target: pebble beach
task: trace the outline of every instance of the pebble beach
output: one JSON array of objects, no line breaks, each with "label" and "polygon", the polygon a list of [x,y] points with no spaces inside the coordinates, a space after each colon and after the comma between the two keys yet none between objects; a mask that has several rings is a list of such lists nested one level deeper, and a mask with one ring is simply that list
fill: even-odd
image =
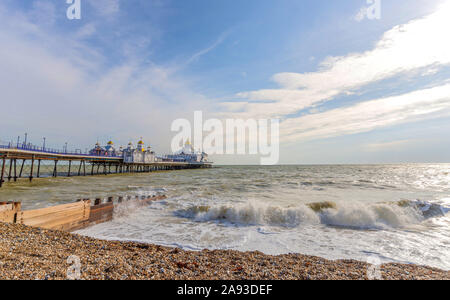
[{"label": "pebble beach", "polygon": [[[87,280],[250,280],[363,280],[368,279],[368,269],[372,266],[366,263],[352,260],[342,260],[332,261],[317,257],[298,254],[291,254],[276,256],[266,255],[260,252],[243,252],[227,250],[184,251],[180,249],[148,244],[100,240],[64,232],[39,229],[21,225],[0,223],[0,279],[47,280],[64,280],[68,278],[67,273],[73,263],[67,259],[72,255],[80,259],[80,279]],[[428,267],[398,264],[386,264],[379,267],[379,274],[383,280],[450,280],[450,272]]]}]

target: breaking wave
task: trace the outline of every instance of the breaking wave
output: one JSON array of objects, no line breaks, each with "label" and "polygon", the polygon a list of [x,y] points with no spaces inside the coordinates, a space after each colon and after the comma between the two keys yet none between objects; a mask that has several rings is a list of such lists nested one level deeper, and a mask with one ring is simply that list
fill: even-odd
[{"label": "breaking wave", "polygon": [[305,206],[290,208],[285,208],[276,206],[272,206],[256,202],[249,202],[244,204],[230,205],[225,205],[212,207],[206,206],[194,206],[183,210],[177,211],[177,215],[188,218],[191,218],[198,222],[215,221],[227,221],[235,224],[248,225],[255,225],[266,224],[290,227],[295,227],[305,222],[314,223],[319,223],[320,220],[313,210]]},{"label": "breaking wave", "polygon": [[361,204],[351,204],[328,202],[320,202],[292,207],[285,207],[275,206],[254,201],[245,203],[214,206],[192,206],[186,209],[176,211],[176,215],[199,222],[208,222],[213,221],[226,222],[238,225],[268,225],[288,227],[296,227],[302,224],[321,224],[325,225],[359,229],[370,229],[399,228],[421,223],[428,218],[443,216],[448,211],[440,205],[417,201],[406,201],[387,203]]}]

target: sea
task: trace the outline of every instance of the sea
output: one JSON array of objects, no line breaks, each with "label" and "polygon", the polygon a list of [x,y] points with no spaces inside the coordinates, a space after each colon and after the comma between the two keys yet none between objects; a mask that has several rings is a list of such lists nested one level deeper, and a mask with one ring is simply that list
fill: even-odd
[{"label": "sea", "polygon": [[211,169],[187,170],[126,175],[115,175],[87,177],[53,178],[40,179],[26,184],[8,184],[0,190],[0,201],[22,201],[23,209],[31,209],[72,202],[79,198],[90,198],[114,196],[167,195],[166,199],[141,207],[130,201],[118,206],[112,222],[100,224],[77,232],[79,234],[102,239],[145,242],[195,251],[205,249],[230,249],[244,251],[258,251],[272,255],[299,253],[333,259],[351,259],[379,263],[391,262],[424,265],[450,271],[450,164],[400,164],[393,165],[216,166]]}]

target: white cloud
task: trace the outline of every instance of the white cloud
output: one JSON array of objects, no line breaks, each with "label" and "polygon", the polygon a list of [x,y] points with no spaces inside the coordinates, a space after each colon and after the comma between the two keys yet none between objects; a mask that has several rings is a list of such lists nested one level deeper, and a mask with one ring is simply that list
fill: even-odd
[{"label": "white cloud", "polygon": [[49,26],[54,24],[56,20],[56,9],[54,3],[45,1],[41,1],[35,0],[32,4],[32,9],[30,13],[30,14],[35,22],[41,25]]},{"label": "white cloud", "polygon": [[120,0],[89,0],[88,2],[91,6],[95,8],[98,13],[99,14],[103,16],[113,16],[119,12],[120,10]]},{"label": "white cloud", "polygon": [[77,39],[81,39],[89,37],[96,33],[96,28],[95,24],[91,23],[90,23],[83,25],[75,34]]},{"label": "white cloud", "polygon": [[315,139],[327,138],[370,131],[376,129],[383,128],[412,121],[416,121],[445,116],[450,116],[450,84],[418,91],[402,95],[364,102],[348,107],[335,109],[320,113],[307,115],[302,117],[289,119],[282,123],[281,134],[285,142],[294,142]]},{"label": "white cloud", "polygon": [[[238,93],[238,97],[243,99],[242,104],[245,108],[244,117],[281,117],[335,98],[339,95],[355,91],[369,84],[403,74],[409,74],[425,68],[437,69],[436,67],[450,65],[450,41],[447,37],[450,24],[450,3],[446,3],[434,13],[430,15],[393,28],[385,33],[372,50],[361,53],[354,53],[339,57],[330,57],[322,62],[318,71],[309,73],[281,73],[273,75],[273,80],[279,85],[279,89],[268,89]],[[236,106],[237,104],[223,103],[225,108]]]},{"label": "white cloud", "polygon": [[190,57],[187,62],[186,65],[196,61],[202,56],[205,55],[213,50],[217,47],[224,42],[229,33],[228,31],[219,36],[219,38],[210,46],[206,48],[199,51]]},{"label": "white cloud", "polygon": [[98,137],[116,138],[116,142],[127,143],[130,138],[151,137],[151,144],[169,149],[171,136],[170,123],[175,118],[184,117],[196,108],[207,108],[207,104],[203,96],[191,91],[187,80],[176,75],[171,68],[150,64],[144,65],[136,60],[126,61],[120,65],[110,66],[105,57],[82,42],[70,36],[59,35],[52,31],[35,26],[26,15],[21,14],[9,15],[4,7],[0,4],[0,45],[0,88],[2,95],[0,102],[3,128],[2,135],[5,140],[10,131],[26,130],[33,136],[40,134],[47,136],[49,143],[70,137],[70,143],[88,145]]}]

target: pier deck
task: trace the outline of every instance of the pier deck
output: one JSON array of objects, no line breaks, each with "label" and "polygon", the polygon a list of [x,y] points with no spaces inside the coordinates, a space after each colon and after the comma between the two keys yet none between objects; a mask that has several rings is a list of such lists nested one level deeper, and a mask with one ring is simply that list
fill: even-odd
[{"label": "pier deck", "polygon": [[[161,170],[172,170],[189,169],[208,168],[212,167],[212,163],[206,162],[192,162],[158,161],[150,163],[125,163],[122,157],[116,156],[99,156],[87,154],[61,152],[35,148],[0,146],[0,188],[6,180],[9,183],[12,179],[15,183],[19,178],[28,178],[30,182],[35,178],[41,177],[41,163],[44,161],[53,161],[51,177],[64,176],[68,177],[75,176],[86,176],[131,173],[138,173],[151,172]],[[58,171],[58,164],[65,163],[64,172]],[[25,164],[29,167],[25,175],[24,168]]]}]

